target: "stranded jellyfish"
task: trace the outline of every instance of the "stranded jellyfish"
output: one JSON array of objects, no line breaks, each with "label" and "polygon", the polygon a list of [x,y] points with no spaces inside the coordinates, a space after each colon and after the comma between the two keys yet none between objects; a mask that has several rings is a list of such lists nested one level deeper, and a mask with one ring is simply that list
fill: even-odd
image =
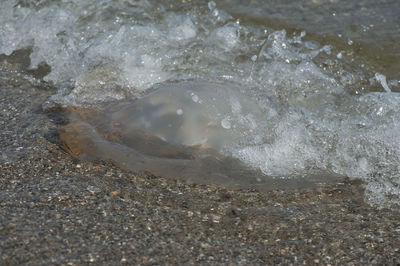
[{"label": "stranded jellyfish", "polygon": [[173,178],[179,178],[198,183],[212,183],[235,187],[260,187],[287,187],[293,180],[280,181],[263,175],[259,170],[250,168],[239,160],[230,156],[229,148],[239,145],[243,139],[250,139],[254,137],[259,123],[267,119],[263,111],[254,99],[247,97],[240,85],[234,83],[198,80],[188,80],[165,83],[154,88],[147,95],[137,99],[109,104],[99,110],[74,111],[70,113],[70,123],[60,129],[60,137],[67,150],[73,155],[82,159],[111,161],[124,168],[138,172],[149,172],[155,175]]}]

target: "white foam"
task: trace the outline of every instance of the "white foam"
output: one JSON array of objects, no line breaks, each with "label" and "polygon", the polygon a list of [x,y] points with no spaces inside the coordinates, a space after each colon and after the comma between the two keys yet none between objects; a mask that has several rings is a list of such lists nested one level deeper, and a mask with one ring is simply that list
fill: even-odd
[{"label": "white foam", "polygon": [[386,76],[382,74],[378,73],[375,73],[375,79],[380,82],[380,83],[386,92],[391,92],[391,91],[388,85],[386,80]]},{"label": "white foam", "polygon": [[222,119],[221,122],[221,126],[225,129],[229,129],[231,128],[231,124],[229,120],[230,120],[230,117],[226,117]]},{"label": "white foam", "polygon": [[171,27],[170,34],[170,38],[178,41],[182,41],[190,39],[195,37],[197,33],[196,32],[197,30],[195,26],[189,18],[185,18],[184,21],[177,26],[173,27]]},{"label": "white foam", "polygon": [[211,36],[211,40],[217,45],[227,51],[231,50],[237,46],[239,42],[239,30],[236,23],[228,23],[222,27],[215,29],[215,30]]}]

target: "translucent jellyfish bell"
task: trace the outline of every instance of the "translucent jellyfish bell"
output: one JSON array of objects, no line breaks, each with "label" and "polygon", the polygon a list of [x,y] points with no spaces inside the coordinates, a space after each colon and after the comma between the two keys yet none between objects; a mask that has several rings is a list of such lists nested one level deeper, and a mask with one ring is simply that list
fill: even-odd
[{"label": "translucent jellyfish bell", "polygon": [[[230,83],[220,84],[220,83],[196,80],[164,84],[148,95],[136,101],[114,105],[106,111],[100,121],[95,122],[101,124],[105,121],[112,127],[118,127],[124,136],[131,136],[141,131],[152,135],[172,145],[195,146],[203,148],[209,148],[219,151],[223,148],[231,145],[256,127],[256,120],[265,119],[262,111],[255,102],[241,93],[238,85]],[[126,144],[130,147],[128,139]]]},{"label": "translucent jellyfish bell", "polygon": [[220,184],[229,186],[286,187],[293,185],[298,186],[299,182],[308,185],[304,180],[279,180],[267,177],[259,170],[253,169],[226,153],[226,148],[236,145],[240,140],[253,134],[257,127],[257,121],[263,121],[267,118],[262,110],[254,100],[243,94],[240,85],[228,82],[213,82],[201,80],[187,80],[162,84],[147,95],[139,99],[111,104],[100,111],[94,112],[73,112],[70,117],[71,123],[63,127],[60,131],[60,137],[66,148],[74,155],[80,158],[93,160],[109,160],[125,168],[138,172],[147,171],[164,177],[181,178],[199,183],[209,183]]}]

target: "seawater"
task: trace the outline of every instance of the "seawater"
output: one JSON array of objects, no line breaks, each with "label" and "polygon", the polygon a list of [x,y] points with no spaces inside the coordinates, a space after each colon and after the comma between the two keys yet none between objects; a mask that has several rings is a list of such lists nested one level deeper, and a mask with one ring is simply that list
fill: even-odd
[{"label": "seawater", "polygon": [[372,6],[371,0],[350,4],[346,1],[271,1],[269,6],[259,0],[245,5],[240,1],[207,2],[203,1],[67,1],[9,1],[0,3],[0,54],[9,55],[20,49],[30,49],[30,68],[35,69],[45,64],[51,69],[42,79],[58,87],[58,92],[43,103],[44,110],[56,107],[85,111],[72,113],[70,130],[92,141],[84,147],[83,155],[113,159],[130,168],[174,176],[181,174],[213,182],[213,178],[224,184],[243,183],[289,186],[302,184],[331,182],[343,176],[364,181],[366,201],[378,207],[397,207],[400,203],[400,96],[399,73],[400,39],[398,15],[399,5],[396,1],[383,1]]}]

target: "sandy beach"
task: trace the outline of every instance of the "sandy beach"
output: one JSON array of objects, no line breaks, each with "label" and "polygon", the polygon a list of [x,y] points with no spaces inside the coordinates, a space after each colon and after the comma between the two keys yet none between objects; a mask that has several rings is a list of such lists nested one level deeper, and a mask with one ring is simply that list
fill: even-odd
[{"label": "sandy beach", "polygon": [[277,264],[385,264],[394,265],[400,263],[400,213],[389,210],[377,210],[364,203],[362,186],[357,182],[348,181],[330,187],[293,190],[277,190],[262,192],[251,190],[234,190],[208,185],[186,184],[180,181],[125,171],[105,162],[85,162],[76,160],[60,148],[57,116],[43,113],[41,105],[56,89],[46,85],[34,86],[15,71],[0,71],[0,205],[0,264],[5,265],[69,265],[92,264],[99,265],[138,264]]}]

